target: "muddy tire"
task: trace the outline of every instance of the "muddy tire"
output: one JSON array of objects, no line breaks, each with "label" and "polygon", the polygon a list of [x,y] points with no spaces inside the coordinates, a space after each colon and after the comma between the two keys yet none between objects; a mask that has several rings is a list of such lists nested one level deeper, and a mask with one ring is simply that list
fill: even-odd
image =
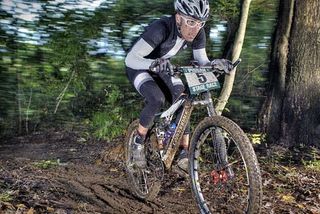
[{"label": "muddy tire", "polygon": [[153,149],[152,144],[149,137],[147,136],[145,145],[146,159],[147,163],[147,167],[144,169],[137,167],[132,163],[131,152],[131,144],[133,136],[139,125],[139,120],[135,120],[128,126],[127,132],[126,139],[124,143],[124,157],[128,184],[131,191],[134,195],[140,199],[145,200],[152,201],[157,195],[159,193],[164,172],[164,167],[160,156],[158,152]]},{"label": "muddy tire", "polygon": [[[193,194],[199,207],[201,213],[260,213],[262,195],[260,170],[256,156],[252,146],[248,138],[238,125],[226,118],[221,116],[215,116],[206,118],[199,123],[195,130],[191,140],[189,167]],[[224,149],[214,148],[222,143],[215,143],[217,133],[222,136]],[[226,161],[221,161],[223,159]]]}]

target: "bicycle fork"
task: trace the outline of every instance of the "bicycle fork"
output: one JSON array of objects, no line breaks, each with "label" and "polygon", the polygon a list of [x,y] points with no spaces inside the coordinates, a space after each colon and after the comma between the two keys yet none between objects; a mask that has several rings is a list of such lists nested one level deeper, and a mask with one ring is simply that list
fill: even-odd
[{"label": "bicycle fork", "polygon": [[[214,155],[217,161],[216,166],[212,166],[215,168],[212,172],[211,174],[214,185],[220,182],[226,182],[226,181],[234,176],[233,170],[228,162],[227,153],[227,149],[225,140],[221,128],[216,127],[216,128],[210,131],[211,138],[212,140],[212,144],[214,151]],[[217,115],[218,115],[214,107],[210,92],[206,92],[204,95],[204,99],[202,100],[193,102],[193,105],[206,105],[207,109],[208,116],[211,117]]]}]

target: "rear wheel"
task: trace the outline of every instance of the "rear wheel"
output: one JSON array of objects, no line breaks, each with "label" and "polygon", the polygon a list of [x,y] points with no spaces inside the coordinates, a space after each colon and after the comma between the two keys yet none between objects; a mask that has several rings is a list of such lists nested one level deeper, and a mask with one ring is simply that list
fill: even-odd
[{"label": "rear wheel", "polygon": [[163,164],[160,155],[154,148],[152,143],[149,137],[146,138],[145,147],[147,165],[146,168],[140,168],[136,166],[133,162],[132,157],[132,147],[133,137],[137,129],[139,124],[139,120],[135,120],[129,125],[126,138],[124,147],[125,149],[125,160],[127,177],[129,186],[134,195],[141,199],[146,200],[153,200],[157,195],[160,190],[162,178],[163,178],[164,170]]},{"label": "rear wheel", "polygon": [[189,167],[192,184],[192,189],[198,205],[202,213],[260,213],[260,208],[262,195],[261,184],[261,177],[258,162],[252,146],[249,140],[243,131],[233,121],[221,116],[215,116],[206,118],[200,122],[196,128],[191,141],[190,159],[190,163]]}]

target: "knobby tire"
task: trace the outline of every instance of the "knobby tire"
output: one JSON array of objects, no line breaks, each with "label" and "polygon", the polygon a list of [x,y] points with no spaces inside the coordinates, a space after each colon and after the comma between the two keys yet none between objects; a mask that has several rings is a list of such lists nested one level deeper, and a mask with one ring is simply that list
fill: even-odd
[{"label": "knobby tire", "polygon": [[[203,119],[197,126],[191,139],[189,171],[190,173],[193,194],[200,209],[201,213],[260,213],[262,195],[261,184],[261,175],[257,159],[251,143],[247,136],[238,125],[229,119],[222,116],[214,116]],[[216,138],[211,136],[218,132],[223,136],[225,148],[214,148],[217,144],[213,142]],[[228,164],[222,163],[218,159],[226,159]]]}]

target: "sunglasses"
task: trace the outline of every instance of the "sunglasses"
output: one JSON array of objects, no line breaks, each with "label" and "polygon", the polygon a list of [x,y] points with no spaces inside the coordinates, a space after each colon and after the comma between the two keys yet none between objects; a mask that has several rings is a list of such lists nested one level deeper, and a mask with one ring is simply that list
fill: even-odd
[{"label": "sunglasses", "polygon": [[184,20],[188,27],[194,28],[197,27],[201,28],[204,27],[204,26],[206,22],[204,21],[200,21],[185,17],[182,15],[179,16]]}]

